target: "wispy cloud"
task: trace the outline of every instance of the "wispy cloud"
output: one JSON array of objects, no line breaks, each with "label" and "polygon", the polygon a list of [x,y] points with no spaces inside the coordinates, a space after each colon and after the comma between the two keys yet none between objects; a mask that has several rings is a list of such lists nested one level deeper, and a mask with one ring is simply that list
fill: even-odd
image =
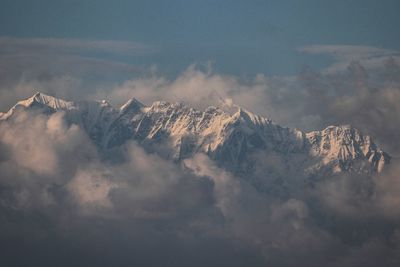
[{"label": "wispy cloud", "polygon": [[378,68],[383,65],[382,63],[389,58],[393,58],[400,63],[400,51],[391,49],[386,49],[368,46],[356,45],[312,45],[310,46],[306,46],[298,49],[299,52],[307,53],[312,54],[324,54],[332,56],[335,60],[335,62],[324,70],[325,73],[331,73],[343,71],[347,68],[350,63],[354,61],[360,62],[364,67],[369,68]]},{"label": "wispy cloud", "polygon": [[11,54],[9,53],[24,52],[53,53],[67,53],[90,52],[101,52],[117,54],[137,54],[148,53],[156,51],[156,47],[135,42],[127,41],[103,40],[68,39],[62,38],[20,38],[0,37],[0,53],[5,54],[3,53]]}]

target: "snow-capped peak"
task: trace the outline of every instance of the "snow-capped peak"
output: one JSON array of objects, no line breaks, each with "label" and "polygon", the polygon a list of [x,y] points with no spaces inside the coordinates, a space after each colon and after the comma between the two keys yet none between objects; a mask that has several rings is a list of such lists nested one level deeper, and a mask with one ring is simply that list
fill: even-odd
[{"label": "snow-capped peak", "polygon": [[25,100],[21,101],[20,100],[17,104],[27,107],[37,104],[45,105],[52,108],[56,110],[61,109],[70,109],[74,107],[74,103],[69,101],[67,101],[51,96],[38,92],[31,97]]},{"label": "snow-capped peak", "polygon": [[52,110],[66,110],[75,109],[74,102],[67,101],[51,96],[38,92],[32,96],[24,100],[18,102],[6,113],[1,113],[0,120],[5,120],[12,116],[16,110],[27,108],[32,108],[36,107],[40,108],[45,107]]},{"label": "snow-capped peak", "polygon": [[124,104],[120,107],[120,112],[123,113],[127,112],[129,110],[136,110],[145,107],[144,104],[143,104],[135,98],[131,98]]},{"label": "snow-capped peak", "polygon": [[272,121],[268,119],[255,114],[243,108],[238,106],[237,108],[237,112],[233,114],[233,118],[241,119],[245,121],[250,124],[258,125],[263,124],[272,123]]}]

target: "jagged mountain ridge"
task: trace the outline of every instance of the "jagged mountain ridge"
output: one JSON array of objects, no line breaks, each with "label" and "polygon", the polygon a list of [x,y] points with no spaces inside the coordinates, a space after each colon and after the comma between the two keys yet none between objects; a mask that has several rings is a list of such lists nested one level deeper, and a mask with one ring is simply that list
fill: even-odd
[{"label": "jagged mountain ridge", "polygon": [[245,176],[255,172],[264,172],[276,177],[282,176],[282,170],[296,173],[300,171],[304,173],[353,171],[367,173],[381,171],[390,160],[390,156],[375,145],[369,136],[363,134],[358,130],[348,125],[330,126],[323,130],[306,133],[299,130],[282,127],[269,120],[238,107],[228,110],[222,107],[210,107],[203,111],[191,108],[181,103],[155,102],[149,107],[133,98],[118,109],[114,108],[106,101],[88,101],[70,102],[37,92],[34,96],[19,102],[6,113],[0,114],[0,120],[8,120],[21,110],[36,110],[48,114],[63,110],[67,121],[81,126],[102,152],[121,145],[129,140],[134,140],[149,150],[162,148],[163,156],[179,162],[192,156],[197,153],[205,153],[219,165],[239,175]]}]

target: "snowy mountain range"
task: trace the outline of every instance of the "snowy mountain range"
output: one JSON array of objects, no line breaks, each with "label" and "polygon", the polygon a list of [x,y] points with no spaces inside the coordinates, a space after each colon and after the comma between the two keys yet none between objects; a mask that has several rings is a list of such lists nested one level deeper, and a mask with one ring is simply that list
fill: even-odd
[{"label": "snowy mountain range", "polygon": [[133,140],[149,151],[157,153],[164,157],[177,162],[182,162],[198,153],[205,153],[218,165],[240,177],[252,180],[261,188],[268,187],[272,179],[274,184],[284,186],[286,177],[307,177],[320,180],[324,175],[331,175],[344,172],[355,172],[363,174],[369,174],[382,171],[385,165],[390,162],[390,156],[375,145],[370,136],[364,135],[358,130],[348,125],[330,126],[320,131],[305,132],[280,126],[268,119],[254,114],[249,111],[237,106],[210,107],[203,111],[195,109],[181,103],[155,102],[150,106],[146,106],[133,97],[117,110],[106,101],[88,101],[70,102],[40,93],[37,93],[31,97],[19,102],[6,113],[0,113],[0,121],[12,120],[19,112],[30,111],[48,115],[57,112],[64,112],[66,123],[79,125],[87,134],[102,154]]}]

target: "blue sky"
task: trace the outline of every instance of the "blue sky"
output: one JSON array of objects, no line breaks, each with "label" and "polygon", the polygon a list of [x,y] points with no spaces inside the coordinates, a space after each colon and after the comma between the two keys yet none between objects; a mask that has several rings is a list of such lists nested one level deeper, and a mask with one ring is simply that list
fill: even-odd
[{"label": "blue sky", "polygon": [[217,72],[238,75],[253,75],[257,73],[264,73],[268,75],[284,75],[297,73],[305,64],[318,69],[328,66],[332,62],[331,58],[323,54],[317,55],[299,52],[299,48],[312,45],[359,45],[400,51],[400,36],[398,28],[400,21],[398,14],[400,7],[399,1],[386,0],[382,1],[367,0],[351,1],[319,1],[315,0],[297,1],[163,1],[111,1],[99,0],[69,1],[39,0],[35,1],[3,0],[0,12],[0,36],[15,38],[52,38],[127,41],[154,48],[150,53],[136,54],[101,53],[97,56],[145,68],[155,64],[163,73],[178,74],[193,63],[204,64],[210,61]]}]

